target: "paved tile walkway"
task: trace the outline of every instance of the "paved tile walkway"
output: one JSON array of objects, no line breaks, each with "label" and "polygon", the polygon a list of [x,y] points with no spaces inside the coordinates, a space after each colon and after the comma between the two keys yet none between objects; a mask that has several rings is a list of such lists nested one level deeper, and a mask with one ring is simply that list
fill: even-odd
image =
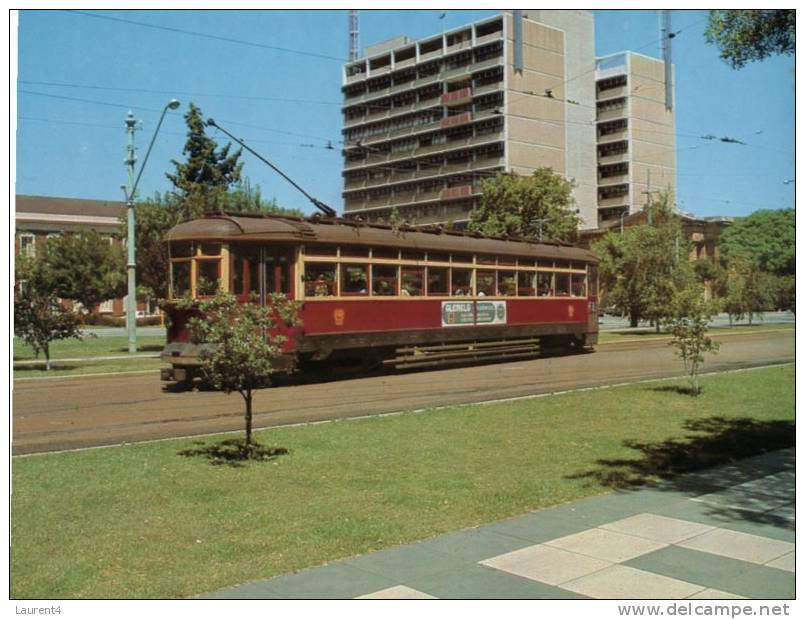
[{"label": "paved tile walkway", "polygon": [[780,451],[682,477],[672,483],[598,496],[413,544],[393,548],[288,575],[241,585],[203,596],[207,598],[312,599],[380,598],[385,599],[541,599],[586,598],[631,599],[792,599],[795,595],[794,552],[794,449]]}]

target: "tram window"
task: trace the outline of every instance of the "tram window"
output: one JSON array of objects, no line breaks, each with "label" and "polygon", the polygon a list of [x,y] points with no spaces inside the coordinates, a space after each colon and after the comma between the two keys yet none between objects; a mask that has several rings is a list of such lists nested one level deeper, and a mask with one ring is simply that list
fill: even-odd
[{"label": "tram window", "polygon": [[399,251],[397,250],[375,248],[372,253],[373,258],[398,260],[399,256]]},{"label": "tram window", "polygon": [[498,271],[498,296],[515,296],[517,289],[516,275],[514,271]]},{"label": "tram window", "polygon": [[556,260],[555,263],[555,268],[560,269],[569,269],[570,267],[570,262],[565,260]]},{"label": "tram window", "polygon": [[378,296],[397,296],[397,265],[385,265],[377,264],[372,266],[372,294]]},{"label": "tram window", "polygon": [[401,294],[404,296],[422,296],[424,293],[424,268],[403,267],[401,270]]},{"label": "tram window", "polygon": [[220,288],[220,260],[197,260],[197,267],[196,296],[214,296]]},{"label": "tram window", "polygon": [[206,256],[219,256],[221,253],[221,243],[201,243],[200,246],[201,251],[201,255]]},{"label": "tram window", "polygon": [[249,258],[248,266],[249,280],[249,294],[259,294],[260,290],[259,279],[259,260],[257,255]]},{"label": "tram window", "polygon": [[307,263],[305,266],[304,280],[305,284],[305,295],[313,297],[335,296],[336,264],[327,264]]},{"label": "tram window", "polygon": [[570,288],[570,274],[566,273],[556,273],[556,296],[569,296],[571,291]]},{"label": "tram window", "polygon": [[466,269],[452,268],[451,287],[451,292],[452,296],[465,296],[472,295],[472,269]]},{"label": "tram window", "polygon": [[496,275],[495,271],[478,270],[476,274],[476,294],[479,296],[496,296]]},{"label": "tram window", "polygon": [[553,274],[548,272],[537,272],[537,296],[554,296]]},{"label": "tram window", "polygon": [[476,256],[476,261],[478,264],[491,265],[496,265],[497,261],[495,256],[483,255]]},{"label": "tram window", "polygon": [[171,258],[190,257],[193,255],[193,246],[191,242],[172,242],[170,246],[171,254]]},{"label": "tram window", "polygon": [[473,264],[473,254],[452,253],[452,263],[462,263]]},{"label": "tram window", "polygon": [[535,284],[536,272],[518,271],[518,283],[517,292],[518,296],[535,296]]},{"label": "tram window", "polygon": [[444,253],[432,252],[428,252],[427,257],[428,261],[433,262],[441,262],[448,263],[450,258],[449,254]]},{"label": "tram window", "polygon": [[518,263],[520,267],[537,267],[537,261],[533,258],[520,257],[518,259]]},{"label": "tram window", "polygon": [[172,287],[171,296],[174,298],[180,298],[190,294],[191,289],[190,285],[191,273],[191,261],[171,262],[172,274]]},{"label": "tram window", "polygon": [[448,286],[449,276],[448,269],[445,267],[428,267],[428,276],[427,280],[428,284],[427,294],[431,296],[449,295]]},{"label": "tram window", "polygon": [[357,265],[341,264],[341,295],[357,296],[368,295],[368,265]]},{"label": "tram window", "polygon": [[402,260],[421,261],[425,260],[425,253],[421,251],[414,251],[402,250],[401,255]]},{"label": "tram window", "polygon": [[589,292],[590,296],[598,296],[598,271],[596,266],[590,266],[589,271]]},{"label": "tram window", "polygon": [[585,275],[581,274],[572,274],[571,283],[571,288],[572,296],[581,297],[585,297],[586,295]]},{"label": "tram window", "polygon": [[245,293],[244,264],[243,256],[238,253],[232,252],[232,273],[231,292],[235,295],[241,295]]},{"label": "tram window", "polygon": [[516,266],[517,262],[516,258],[508,256],[498,256],[498,264],[502,266]]},{"label": "tram window", "polygon": [[335,246],[321,245],[313,245],[311,246],[305,246],[305,254],[309,256],[337,256],[337,249]]},{"label": "tram window", "polygon": [[351,246],[341,246],[341,256],[352,257],[369,257],[369,249],[365,247]]}]

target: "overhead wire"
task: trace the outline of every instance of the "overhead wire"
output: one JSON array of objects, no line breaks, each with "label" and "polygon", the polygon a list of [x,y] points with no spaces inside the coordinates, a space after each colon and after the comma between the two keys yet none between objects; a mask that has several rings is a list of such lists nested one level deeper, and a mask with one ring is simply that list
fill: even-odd
[{"label": "overhead wire", "polygon": [[62,9],[63,12],[104,20],[185,35],[214,40],[257,48],[296,54],[344,63],[348,62],[347,58],[338,57],[320,53],[288,48],[228,37],[173,27],[144,22],[107,15],[103,15],[80,10]]}]

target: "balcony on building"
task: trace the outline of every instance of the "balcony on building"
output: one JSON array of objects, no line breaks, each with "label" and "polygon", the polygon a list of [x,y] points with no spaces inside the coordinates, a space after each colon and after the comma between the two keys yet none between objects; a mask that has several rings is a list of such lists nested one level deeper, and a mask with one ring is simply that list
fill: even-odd
[{"label": "balcony on building", "polygon": [[621,218],[621,216],[628,215],[629,211],[628,204],[613,208],[602,208],[598,210],[598,226],[601,227],[601,225]]},{"label": "balcony on building", "polygon": [[619,75],[596,81],[596,100],[601,101],[616,98],[624,97],[628,95],[627,75]]},{"label": "balcony on building", "polygon": [[620,207],[628,205],[629,197],[629,186],[627,182],[623,184],[603,187],[599,187],[598,192],[598,198],[597,202],[598,208],[603,208]]},{"label": "balcony on building", "polygon": [[616,163],[628,162],[629,156],[628,141],[613,142],[606,144],[598,145],[597,149],[599,165],[604,165]]},{"label": "balcony on building", "polygon": [[623,141],[628,139],[628,120],[623,118],[610,121],[600,122],[597,126],[597,143],[600,144]]},{"label": "balcony on building", "polygon": [[478,24],[475,25],[475,46],[500,39],[503,37],[503,18],[497,18],[490,21]]},{"label": "balcony on building", "polygon": [[606,165],[600,165],[598,168],[598,186],[620,185],[629,182],[629,164],[625,162]]},{"label": "balcony on building", "polygon": [[620,98],[610,99],[596,104],[596,120],[599,122],[613,120],[626,117],[627,111],[627,105],[625,96]]}]

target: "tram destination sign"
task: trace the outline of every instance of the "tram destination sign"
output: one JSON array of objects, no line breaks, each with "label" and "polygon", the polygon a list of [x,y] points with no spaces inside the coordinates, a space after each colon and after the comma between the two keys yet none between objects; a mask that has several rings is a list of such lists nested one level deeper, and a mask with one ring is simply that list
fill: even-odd
[{"label": "tram destination sign", "polygon": [[496,324],[507,324],[507,312],[506,301],[442,301],[442,327]]}]

